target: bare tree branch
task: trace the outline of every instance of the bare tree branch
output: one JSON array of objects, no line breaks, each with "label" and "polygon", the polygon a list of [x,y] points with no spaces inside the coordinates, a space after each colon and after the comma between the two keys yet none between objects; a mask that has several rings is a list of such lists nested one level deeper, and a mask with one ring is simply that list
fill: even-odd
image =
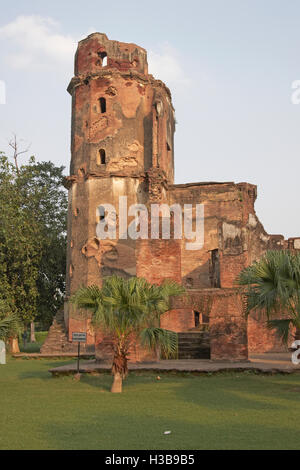
[{"label": "bare tree branch", "polygon": [[13,157],[16,169],[17,175],[19,175],[19,170],[18,157],[22,154],[27,153],[31,145],[30,143],[26,149],[22,150],[19,150],[19,144],[23,139],[19,139],[21,140],[18,142],[18,140],[16,134],[13,134],[13,138],[9,141],[8,140],[8,144],[13,150]]}]

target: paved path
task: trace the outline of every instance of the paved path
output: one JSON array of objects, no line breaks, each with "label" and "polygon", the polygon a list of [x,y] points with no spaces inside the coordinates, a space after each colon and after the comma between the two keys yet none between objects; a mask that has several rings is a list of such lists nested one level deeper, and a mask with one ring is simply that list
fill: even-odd
[{"label": "paved path", "polygon": [[[288,373],[295,372],[300,372],[300,365],[294,365],[291,361],[291,353],[266,353],[264,354],[256,354],[250,356],[249,361],[241,362],[219,362],[207,360],[199,360],[195,359],[187,360],[163,360],[158,362],[136,363],[129,363],[129,370],[137,370],[170,371],[201,372],[216,372],[232,370],[256,370],[262,372],[276,373],[277,372],[284,372]],[[80,363],[80,372],[85,373],[99,373],[111,369],[111,364],[104,362],[96,362],[95,359]],[[49,372],[56,376],[76,373],[78,365],[74,362],[70,364],[50,369]]]}]

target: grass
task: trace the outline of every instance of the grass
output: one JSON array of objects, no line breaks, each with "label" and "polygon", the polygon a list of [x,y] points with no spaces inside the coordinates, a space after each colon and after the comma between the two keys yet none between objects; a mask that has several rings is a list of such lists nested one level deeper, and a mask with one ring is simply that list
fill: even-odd
[{"label": "grass", "polygon": [[[155,374],[130,374],[124,385],[124,391],[121,395],[109,393],[112,377],[108,374],[93,376],[83,376],[79,382],[70,376],[51,378],[48,369],[71,361],[37,360],[16,360],[9,358],[8,364],[0,366],[0,419],[2,431],[0,435],[0,449],[193,449],[300,449],[300,375],[256,375],[252,373],[230,373],[207,376],[163,374],[158,381]],[[171,431],[170,435],[164,435],[164,431]]]}]

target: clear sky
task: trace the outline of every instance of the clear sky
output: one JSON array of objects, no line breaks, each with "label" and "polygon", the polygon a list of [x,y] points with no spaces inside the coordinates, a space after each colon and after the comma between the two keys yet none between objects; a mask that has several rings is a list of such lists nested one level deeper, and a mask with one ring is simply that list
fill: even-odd
[{"label": "clear sky", "polygon": [[299,201],[300,191],[300,129],[300,105],[291,104],[292,82],[300,79],[300,0],[186,0],[182,2],[175,0],[118,0],[107,2],[97,0],[14,0],[10,2],[0,0],[0,80],[6,84],[6,104],[0,104],[0,149],[9,153],[7,143],[13,131],[23,140],[24,147],[31,142],[30,152],[40,160],[51,160],[68,168],[70,157],[70,120],[71,100],[66,90],[73,71],[73,56],[77,41],[94,31],[106,33],[110,39],[136,43],[148,50],[149,71],[157,78],[164,80],[171,89],[176,110],[177,126],[175,145],[176,183],[199,181],[245,181],[259,185],[256,212],[269,233],[281,233],[287,237],[300,235]]}]

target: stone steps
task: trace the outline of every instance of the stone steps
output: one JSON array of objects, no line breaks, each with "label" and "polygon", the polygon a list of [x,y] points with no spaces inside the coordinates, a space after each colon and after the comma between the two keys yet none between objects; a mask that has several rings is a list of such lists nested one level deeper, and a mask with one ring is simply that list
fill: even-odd
[{"label": "stone steps", "polygon": [[178,359],[210,359],[210,347],[209,336],[208,332],[183,332],[178,334]]}]

